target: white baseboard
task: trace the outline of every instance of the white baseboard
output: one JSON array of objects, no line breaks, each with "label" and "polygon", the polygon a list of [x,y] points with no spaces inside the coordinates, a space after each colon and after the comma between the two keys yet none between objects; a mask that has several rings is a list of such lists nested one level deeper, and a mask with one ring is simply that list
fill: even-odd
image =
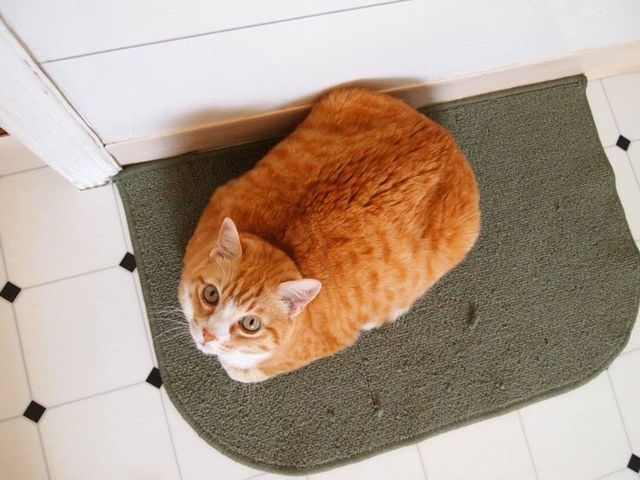
[{"label": "white baseboard", "polygon": [[98,138],[34,61],[0,17],[0,125],[42,160],[79,188],[88,188],[102,185],[121,169]]},{"label": "white baseboard", "polygon": [[[640,41],[606,47],[581,51],[528,63],[511,65],[488,71],[422,84],[394,88],[384,91],[406,101],[416,107],[429,105],[578,74],[584,74],[591,78],[600,78],[640,70]],[[154,160],[192,151],[212,149],[275,137],[289,133],[307,114],[311,105],[306,104],[246,117],[235,118],[219,122],[157,135],[109,144],[105,148],[123,165]]]}]

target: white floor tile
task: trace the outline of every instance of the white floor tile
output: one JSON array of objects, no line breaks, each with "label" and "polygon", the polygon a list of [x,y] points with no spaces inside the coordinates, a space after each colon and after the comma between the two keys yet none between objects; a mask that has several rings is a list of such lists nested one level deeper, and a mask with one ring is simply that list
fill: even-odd
[{"label": "white floor tile", "polygon": [[380,454],[360,462],[309,476],[309,480],[385,480],[389,479],[398,480],[422,480],[424,476],[417,445],[411,445]]},{"label": "white floor tile", "polygon": [[130,234],[123,205],[122,200],[118,192],[117,187],[114,182],[111,186],[116,204],[122,231],[125,242],[126,247],[129,252],[133,252],[133,248]]},{"label": "white floor tile", "polygon": [[164,391],[162,393],[181,471],[183,480],[208,480],[215,477],[216,480],[234,480],[243,479],[260,473],[260,471],[253,469],[232,460],[217,451],[198,436],[177,411]]},{"label": "white floor tile", "polygon": [[36,156],[24,147],[13,137],[9,135],[0,136],[0,175],[3,175],[40,167],[44,165]]},{"label": "white floor tile", "polygon": [[0,480],[44,480],[48,477],[38,435],[37,427],[33,422],[21,417],[0,423]]},{"label": "white floor tile", "polygon": [[149,352],[134,285],[131,273],[119,267],[24,290],[15,303],[34,399],[48,407],[63,402],[94,394],[144,380],[153,366]]},{"label": "white floor tile", "polygon": [[639,476],[638,474],[627,468],[598,479],[599,480],[638,480]]},{"label": "white floor tile", "polygon": [[490,419],[448,432],[420,443],[420,447],[424,462],[428,480],[465,480],[469,478],[469,473],[473,471],[473,478],[479,480],[536,480],[536,475],[517,413],[516,412]]},{"label": "white floor tile", "polygon": [[147,312],[142,291],[138,270],[137,269],[133,272],[133,276],[138,300],[139,305],[140,313],[143,319],[143,324],[145,329],[145,333],[154,364],[157,365],[158,363],[153,342],[153,338],[151,332],[149,322],[149,316]]},{"label": "white floor tile", "polygon": [[0,420],[22,414],[31,400],[22,357],[20,345],[11,305],[3,299],[0,299]]},{"label": "white floor tile", "polygon": [[638,119],[638,112],[640,112],[640,72],[639,72],[602,79],[603,84],[619,128],[621,134],[631,140],[640,139],[640,122]]},{"label": "white floor tile", "polygon": [[139,480],[143,479],[164,480],[177,480],[179,476],[158,390],[146,383],[136,386],[50,409],[40,422],[43,442],[52,480],[114,480]]},{"label": "white floor tile", "polygon": [[615,400],[606,372],[586,385],[563,395],[532,405],[521,410],[521,415],[538,474],[540,480],[593,479],[615,471],[625,466],[631,454]]},{"label": "white floor tile", "polygon": [[640,350],[623,355],[615,360],[609,369],[609,373],[611,380],[621,411],[626,428],[627,433],[631,442],[633,452],[640,457]]},{"label": "white floor tile", "polygon": [[640,310],[637,316],[628,342],[626,346],[623,351],[623,353],[629,352],[631,351],[640,349]]},{"label": "white floor tile", "polygon": [[586,90],[587,97],[598,132],[601,143],[605,146],[610,146],[615,145],[619,135],[615,120],[607,99],[604,89],[600,80],[596,79],[588,82]]},{"label": "white floor tile", "polygon": [[[628,149],[627,154],[633,171],[638,184],[640,185],[640,140],[638,141],[632,142]],[[640,237],[635,236],[636,240],[640,240]],[[638,121],[640,124],[640,115]]]},{"label": "white floor tile", "polygon": [[12,207],[0,209],[0,228],[7,266],[9,279],[19,286],[24,287],[118,264],[126,251],[113,193],[109,186],[83,191],[78,190],[49,168],[45,168],[0,178],[0,204]]},{"label": "white floor tile", "polygon": [[640,239],[640,187],[637,180],[626,152],[616,146],[604,149],[614,171],[616,182],[617,191],[625,211],[625,214],[631,230],[632,234],[635,239]]},{"label": "white floor tile", "polygon": [[[623,351],[624,353],[639,349],[640,349],[640,311],[639,309],[628,343]],[[637,241],[636,244],[640,252],[640,241]]]}]

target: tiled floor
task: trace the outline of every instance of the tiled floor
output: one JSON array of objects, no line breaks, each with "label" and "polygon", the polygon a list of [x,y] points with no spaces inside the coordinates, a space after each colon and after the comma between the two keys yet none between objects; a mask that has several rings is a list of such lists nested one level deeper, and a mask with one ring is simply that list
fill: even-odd
[{"label": "tiled floor", "polygon": [[[109,480],[279,479],[231,461],[202,442],[176,411],[163,390],[154,360],[135,266],[119,200],[112,185],[80,193],[8,137],[0,138],[0,304],[0,479]],[[357,463],[309,477],[314,480],[360,479],[497,480],[630,480],[640,478],[640,338],[640,325],[636,325],[630,344],[608,370],[583,387],[550,400]],[[602,141],[615,172],[620,195],[635,239],[640,243],[640,73],[591,81],[587,90]]]}]

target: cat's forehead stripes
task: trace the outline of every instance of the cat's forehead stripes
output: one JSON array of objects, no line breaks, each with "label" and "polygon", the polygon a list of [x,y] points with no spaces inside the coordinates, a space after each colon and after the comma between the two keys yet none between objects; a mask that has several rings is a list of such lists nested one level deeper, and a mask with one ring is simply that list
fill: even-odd
[{"label": "cat's forehead stripes", "polygon": [[258,300],[264,291],[264,284],[261,283],[247,287],[237,280],[222,288],[222,296],[225,298],[231,298],[240,306],[249,312],[254,309]]}]

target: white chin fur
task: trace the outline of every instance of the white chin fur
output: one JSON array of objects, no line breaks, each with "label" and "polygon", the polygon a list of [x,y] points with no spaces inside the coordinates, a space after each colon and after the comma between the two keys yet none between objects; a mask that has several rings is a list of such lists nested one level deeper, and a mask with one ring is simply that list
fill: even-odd
[{"label": "white chin fur", "polygon": [[205,354],[217,356],[219,361],[225,366],[226,366],[238,369],[249,369],[257,367],[261,362],[271,357],[272,353],[270,352],[255,354],[257,353],[231,352],[221,352],[214,343],[203,344],[194,339],[198,349]]},{"label": "white chin fur", "polygon": [[221,352],[218,356],[219,361],[223,364],[238,369],[249,369],[257,367],[262,362],[270,357],[273,353],[269,352],[256,354],[239,352]]}]

